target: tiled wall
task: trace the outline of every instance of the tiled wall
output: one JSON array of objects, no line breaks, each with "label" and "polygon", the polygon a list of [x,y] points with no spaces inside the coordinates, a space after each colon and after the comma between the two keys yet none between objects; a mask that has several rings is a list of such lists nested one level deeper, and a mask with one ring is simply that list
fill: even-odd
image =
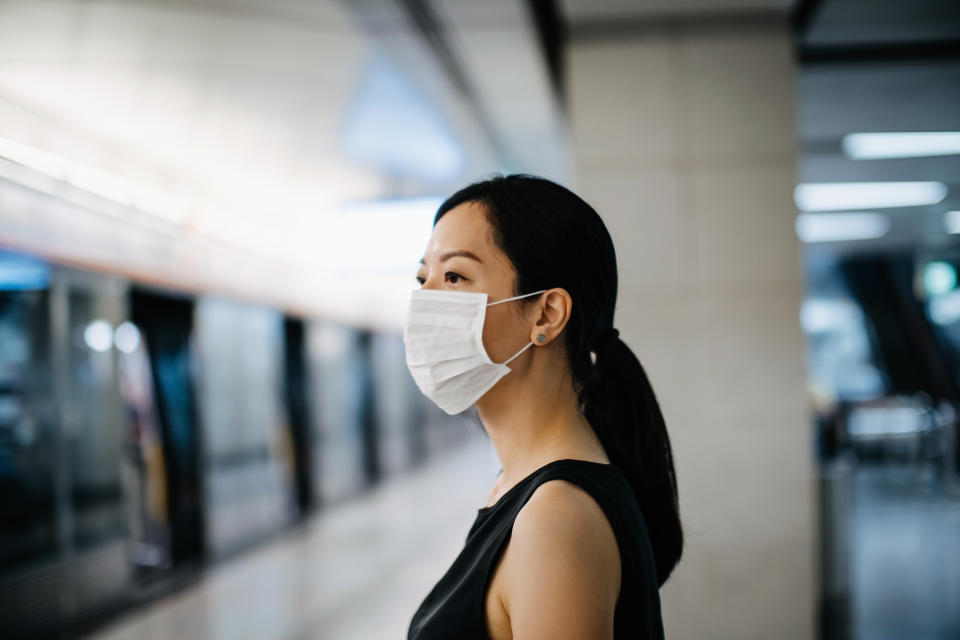
[{"label": "tiled wall", "polygon": [[614,237],[621,272],[616,324],[647,370],[659,398],[674,446],[686,536],[685,556],[661,592],[668,639],[812,638],[814,634],[815,536],[813,439],[804,384],[803,343],[798,317],[802,294],[801,251],[794,230],[794,67],[787,24],[746,22],[717,25],[666,26],[637,33],[573,38],[568,51],[568,85],[577,176],[576,190],[600,212]]}]

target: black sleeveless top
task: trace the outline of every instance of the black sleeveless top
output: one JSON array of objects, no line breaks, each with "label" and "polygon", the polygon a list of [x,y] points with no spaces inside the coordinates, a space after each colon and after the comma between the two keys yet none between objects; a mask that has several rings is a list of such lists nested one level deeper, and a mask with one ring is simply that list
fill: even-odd
[{"label": "black sleeveless top", "polygon": [[587,491],[603,510],[617,539],[621,560],[621,588],[614,615],[614,639],[663,639],[663,633],[658,586],[652,550],[643,516],[627,479],[617,465],[563,458],[544,465],[513,486],[493,506],[481,508],[468,534],[464,547],[445,574],[433,588],[414,614],[408,630],[408,640],[489,640],[486,623],[485,598],[489,579],[511,535],[515,518],[539,485],[553,479],[567,480]]}]

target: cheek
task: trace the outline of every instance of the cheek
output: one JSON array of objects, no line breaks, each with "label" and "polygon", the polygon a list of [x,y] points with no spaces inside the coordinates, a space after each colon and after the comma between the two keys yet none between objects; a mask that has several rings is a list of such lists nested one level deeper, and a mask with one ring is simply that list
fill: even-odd
[{"label": "cheek", "polygon": [[520,320],[512,310],[506,309],[495,311],[496,307],[490,307],[487,311],[483,329],[483,343],[489,357],[495,363],[502,363],[524,346],[526,338]]}]

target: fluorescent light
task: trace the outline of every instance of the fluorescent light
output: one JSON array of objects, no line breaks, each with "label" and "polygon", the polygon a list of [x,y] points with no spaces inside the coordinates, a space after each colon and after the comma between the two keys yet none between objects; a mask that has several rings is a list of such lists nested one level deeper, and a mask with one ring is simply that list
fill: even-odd
[{"label": "fluorescent light", "polygon": [[885,133],[854,133],[843,137],[842,146],[847,156],[853,159],[877,159],[953,155],[960,154],[960,132],[889,132]]},{"label": "fluorescent light", "polygon": [[843,183],[811,183],[799,184],[796,188],[794,194],[795,203],[801,211],[827,211],[919,206],[935,204],[943,200],[947,193],[947,187],[942,182],[932,181],[915,181],[913,182],[865,182]]},{"label": "fluorescent light", "polygon": [[[77,189],[126,207],[134,207],[139,211],[177,225],[182,225],[189,214],[191,204],[185,199],[164,191],[145,185],[133,182],[122,176],[88,165],[73,161],[65,157],[8,139],[0,137],[0,157],[59,181],[66,182]],[[16,182],[37,188],[33,185],[3,172],[3,176]],[[39,189],[60,198],[67,199],[64,194],[48,189]]]},{"label": "fluorescent light", "polygon": [[126,354],[131,354],[135,352],[140,343],[140,333],[136,326],[129,322],[124,322],[118,326],[114,332],[113,338],[113,342],[120,351]]},{"label": "fluorescent light", "polygon": [[858,328],[862,320],[862,312],[858,306],[849,300],[841,299],[809,298],[802,303],[800,314],[800,320],[803,330],[809,334],[837,331],[848,331]]},{"label": "fluorescent light", "polygon": [[802,213],[796,218],[795,229],[798,237],[804,242],[810,243],[817,242],[861,240],[880,238],[888,232],[891,225],[890,220],[884,214],[872,212],[860,212],[858,213]]},{"label": "fluorescent light", "polygon": [[66,159],[55,154],[48,152],[8,139],[0,138],[0,156],[18,164],[28,167],[43,174],[59,180],[63,180],[67,171],[69,163]]},{"label": "fluorescent light", "polygon": [[960,292],[955,290],[947,294],[931,298],[928,303],[928,312],[932,321],[937,324],[943,326],[949,325],[960,319]]},{"label": "fluorescent light", "polygon": [[83,190],[111,201],[126,206],[131,206],[133,202],[132,194],[134,189],[133,185],[123,177],[104,171],[94,167],[74,162],[69,171],[68,182]]},{"label": "fluorescent light", "polygon": [[922,278],[925,290],[928,296],[933,296],[942,295],[951,291],[956,288],[957,282],[957,274],[955,269],[952,264],[941,261],[934,261],[927,264],[924,268]]},{"label": "fluorescent light", "polygon": [[102,319],[97,319],[86,326],[83,335],[84,341],[90,349],[99,352],[104,352],[109,350],[113,343],[113,328],[110,323]]},{"label": "fluorescent light", "polygon": [[960,233],[960,211],[946,211],[943,217],[943,223],[946,232],[950,234]]}]

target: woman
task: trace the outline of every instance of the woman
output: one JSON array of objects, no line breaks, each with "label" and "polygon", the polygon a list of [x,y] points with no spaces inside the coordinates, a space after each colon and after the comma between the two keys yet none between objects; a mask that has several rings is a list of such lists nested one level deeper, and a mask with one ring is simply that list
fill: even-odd
[{"label": "woman", "polygon": [[682,536],[671,447],[659,406],[642,366],[613,326],[617,287],[616,260],[612,240],[598,214],[573,192],[548,180],[526,175],[497,176],[465,187],[440,205],[417,278],[422,288],[413,291],[404,334],[408,367],[421,390],[451,415],[474,406],[503,466],[485,507],[480,508],[461,553],[414,613],[407,640],[490,638],[494,640],[663,638],[658,590],[681,556]]}]

